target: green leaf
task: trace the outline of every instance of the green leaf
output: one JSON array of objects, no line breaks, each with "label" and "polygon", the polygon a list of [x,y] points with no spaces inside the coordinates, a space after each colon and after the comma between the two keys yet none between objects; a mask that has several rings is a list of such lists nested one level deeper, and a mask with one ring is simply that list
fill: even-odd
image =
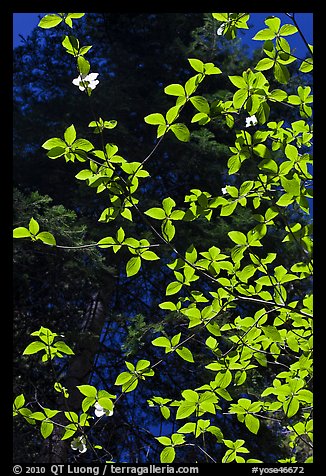
[{"label": "green leaf", "polygon": [[233,242],[240,245],[246,245],[247,243],[247,238],[242,232],[238,231],[230,231],[232,232],[228,232],[228,235]]},{"label": "green leaf", "polygon": [[44,29],[47,29],[52,28],[56,26],[62,22],[63,18],[56,14],[48,14],[43,17],[38,24],[38,26]]},{"label": "green leaf", "polygon": [[227,216],[231,215],[237,206],[238,201],[233,201],[235,202],[228,203],[224,205],[222,205],[220,215],[223,216]]},{"label": "green leaf", "polygon": [[291,179],[286,179],[285,177],[281,177],[281,183],[285,191],[289,194],[293,196],[298,196],[300,195],[300,191],[301,183],[299,178],[298,177],[294,177]]},{"label": "green leaf", "polygon": [[183,398],[188,401],[193,402],[197,402],[199,398],[199,396],[197,392],[191,389],[187,389],[182,392],[182,394]]},{"label": "green leaf", "polygon": [[287,96],[287,93],[284,91],[280,89],[275,89],[270,93],[269,98],[270,99],[272,99],[276,101],[282,101],[286,100]]},{"label": "green leaf", "polygon": [[275,33],[273,33],[269,28],[267,29],[263,29],[257,32],[255,36],[251,39],[256,40],[271,40],[275,38]]},{"label": "green leaf", "polygon": [[226,22],[224,21],[228,21],[228,13],[212,13],[213,18],[214,18],[219,21]]},{"label": "green leaf", "polygon": [[282,84],[287,84],[289,80],[290,76],[290,74],[288,68],[284,65],[278,62],[276,62],[274,68],[274,76],[276,80]]},{"label": "green leaf", "polygon": [[47,156],[51,159],[55,159],[64,155],[65,151],[65,147],[62,147],[58,146],[53,148],[47,152]]},{"label": "green leaf", "polygon": [[190,132],[186,125],[182,123],[177,123],[170,126],[170,129],[180,141],[187,142],[190,140]]},{"label": "green leaf", "polygon": [[37,239],[42,241],[45,244],[53,246],[56,246],[56,241],[53,235],[49,232],[41,232],[37,235]]},{"label": "green leaf", "polygon": [[23,353],[23,355],[30,355],[38,352],[47,348],[46,344],[42,342],[38,341],[34,341],[26,347]]},{"label": "green leaf", "polygon": [[272,31],[276,34],[279,32],[281,21],[278,17],[271,16],[271,17],[266,18],[265,23],[270,29]]},{"label": "green leaf", "polygon": [[45,440],[48,436],[50,436],[53,430],[54,426],[54,425],[52,422],[44,420],[45,421],[42,421],[40,429],[41,434]]},{"label": "green leaf", "polygon": [[62,139],[58,138],[51,138],[42,144],[42,147],[47,150],[49,150],[55,147],[61,147],[65,148],[66,146],[65,142]]},{"label": "green leaf", "polygon": [[203,113],[208,114],[209,114],[210,110],[209,104],[205,98],[201,96],[194,96],[190,98],[190,100],[191,102],[197,110]]},{"label": "green leaf", "polygon": [[272,155],[268,148],[263,144],[259,143],[261,144],[256,144],[253,148],[253,152],[258,156],[262,158],[266,158],[268,159],[272,158]]},{"label": "green leaf", "polygon": [[280,334],[280,333],[275,326],[269,325],[267,326],[262,327],[264,334],[275,342],[282,342],[283,340]]},{"label": "green leaf", "polygon": [[171,463],[174,461],[175,457],[175,449],[171,446],[166,446],[162,451],[160,455],[160,462],[163,463]]},{"label": "green leaf", "polygon": [[31,235],[30,231],[27,228],[23,227],[18,227],[13,230],[13,238],[23,238],[30,237]]},{"label": "green leaf", "polygon": [[263,58],[263,59],[259,61],[255,67],[256,70],[260,71],[267,70],[273,67],[274,63],[274,60],[269,58]]},{"label": "green leaf", "polygon": [[78,428],[78,425],[74,423],[71,423],[65,426],[65,432],[61,439],[62,440],[68,439],[69,438],[75,434]]},{"label": "green leaf", "polygon": [[177,281],[173,281],[175,282],[171,282],[167,287],[166,291],[166,295],[172,295],[178,293],[182,287],[182,283],[181,283]]},{"label": "green leaf", "polygon": [[161,347],[170,348],[171,348],[171,344],[168,338],[163,336],[156,338],[152,341],[152,345]]},{"label": "green leaf", "polygon": [[223,438],[223,434],[221,430],[217,427],[213,425],[207,428],[207,431],[213,434],[216,438],[218,443],[222,443]]},{"label": "green leaf", "polygon": [[299,70],[304,73],[308,73],[312,71],[313,69],[313,60],[312,58],[308,58],[304,60],[303,60],[300,66]]},{"label": "green leaf", "polygon": [[192,68],[196,71],[200,73],[203,73],[204,71],[204,64],[201,60],[193,58],[188,58],[188,60]]},{"label": "green leaf", "polygon": [[23,394],[20,394],[15,398],[13,406],[16,410],[23,407],[25,402],[25,398]]},{"label": "green leaf", "polygon": [[234,85],[238,88],[242,89],[246,89],[248,87],[247,83],[243,77],[241,76],[234,76],[230,75],[232,76],[228,76],[229,79],[232,83]]},{"label": "green leaf", "polygon": [[187,401],[183,402],[182,402],[179,407],[176,414],[176,419],[183,419],[189,417],[195,411],[197,407],[197,403],[196,402],[192,402]]},{"label": "green leaf", "polygon": [[170,446],[172,443],[171,439],[169,437],[165,436],[161,436],[159,437],[155,437],[162,445],[166,446]]},{"label": "green leaf", "polygon": [[279,34],[282,36],[286,36],[294,34],[298,31],[296,27],[294,25],[288,24],[284,24],[280,29]]},{"label": "green leaf", "polygon": [[159,113],[154,113],[145,117],[144,120],[146,123],[154,125],[165,125],[166,123],[165,119],[163,115]]},{"label": "green leaf", "polygon": [[171,435],[172,442],[174,446],[183,444],[185,442],[184,435],[177,433],[175,433]]},{"label": "green leaf", "polygon": [[214,63],[209,62],[204,64],[205,72],[206,75],[220,74],[222,73],[221,69],[215,66]]},{"label": "green leaf", "polygon": [[133,377],[129,372],[123,372],[119,374],[115,381],[114,385],[123,385],[130,381]]},{"label": "green leaf", "polygon": [[57,341],[54,345],[55,348],[61,352],[66,354],[69,355],[74,355],[74,353],[73,351],[65,342],[61,341]]},{"label": "green leaf", "polygon": [[139,270],[141,266],[141,260],[140,256],[135,256],[131,258],[130,259],[126,265],[126,271],[127,277],[129,277],[133,276],[138,273]]},{"label": "green leaf", "polygon": [[195,92],[199,83],[199,79],[203,76],[200,74],[198,74],[194,76],[190,78],[189,78],[185,84],[185,90],[188,97]]},{"label": "green leaf", "polygon": [[79,180],[87,180],[87,179],[92,177],[93,176],[93,172],[90,170],[88,169],[84,169],[74,176]]},{"label": "green leaf", "polygon": [[39,421],[42,421],[46,419],[46,415],[44,413],[40,412],[34,412],[29,416],[32,418]]},{"label": "green leaf", "polygon": [[[215,378],[215,382],[218,387],[225,388],[232,382],[232,374],[230,370],[225,370],[218,372],[218,373]],[[207,368],[211,368],[213,370],[212,366],[215,364],[209,364],[205,367]]]},{"label": "green leaf", "polygon": [[166,214],[164,210],[160,208],[154,207],[144,212],[144,213],[152,218],[160,220],[162,220],[166,218]]},{"label": "green leaf", "polygon": [[169,408],[165,406],[161,406],[160,409],[162,415],[165,419],[169,419],[170,415],[170,410]]},{"label": "green leaf", "polygon": [[166,221],[162,222],[161,229],[162,229],[162,233],[164,237],[167,241],[171,241],[173,238],[175,234],[175,228],[171,220],[164,220]]},{"label": "green leaf", "polygon": [[298,399],[294,397],[291,397],[283,403],[283,409],[287,417],[289,418],[295,415],[298,411],[300,406],[299,401]]},{"label": "green leaf", "polygon": [[166,197],[168,198],[164,198],[162,202],[163,208],[167,216],[169,216],[170,215],[172,210],[176,205],[175,201],[170,197]]},{"label": "green leaf", "polygon": [[196,427],[196,423],[194,422],[189,422],[187,423],[178,429],[178,433],[191,433],[195,431]]},{"label": "green leaf", "polygon": [[159,306],[161,309],[165,309],[173,311],[177,310],[176,309],[176,305],[174,303],[167,301],[166,302],[160,303]]},{"label": "green leaf", "polygon": [[185,91],[183,86],[179,84],[171,84],[164,88],[165,95],[166,94],[176,96],[185,96]]},{"label": "green leaf", "polygon": [[141,255],[142,259],[149,260],[151,261],[160,259],[158,255],[157,257],[157,254],[151,251],[145,251],[141,253]]},{"label": "green leaf", "polygon": [[96,398],[97,394],[97,389],[94,387],[90,385],[79,385],[81,386],[77,386],[78,390],[85,396],[87,397]]},{"label": "green leaf", "polygon": [[286,207],[291,203],[293,202],[293,195],[288,193],[284,193],[278,200],[275,204],[283,207]]},{"label": "green leaf", "polygon": [[113,409],[113,403],[111,399],[107,397],[102,397],[98,399],[98,402],[101,407],[106,410],[112,411]]},{"label": "green leaf", "polygon": [[260,426],[260,422],[258,418],[251,414],[247,414],[244,421],[246,426],[252,433],[257,434]]},{"label": "green leaf", "polygon": [[193,356],[190,350],[187,348],[183,346],[176,349],[176,353],[184,360],[190,362],[194,362]]},{"label": "green leaf", "polygon": [[238,89],[240,90],[236,91],[233,97],[233,103],[234,107],[238,109],[241,108],[249,96],[248,93],[249,92],[245,89]]},{"label": "green leaf", "polygon": [[172,124],[176,119],[178,117],[181,105],[182,104],[178,104],[174,106],[173,106],[168,110],[166,114],[166,118],[167,124]]},{"label": "green leaf", "polygon": [[67,144],[70,145],[75,141],[76,137],[76,131],[74,126],[73,124],[67,128],[64,133],[64,138]]},{"label": "green leaf", "polygon": [[73,55],[78,54],[79,48],[79,40],[73,36],[69,35],[71,36],[66,35],[63,39],[62,41],[62,45],[66,50],[68,53]]},{"label": "green leaf", "polygon": [[85,77],[86,76],[87,76],[90,70],[90,63],[82,56],[78,56],[77,61],[78,69],[81,75]]},{"label": "green leaf", "polygon": [[39,231],[39,225],[37,221],[33,218],[31,218],[29,224],[29,230],[32,236],[33,235],[37,235],[37,234]]},{"label": "green leaf", "polygon": [[95,149],[94,148],[93,144],[89,141],[85,139],[77,139],[73,144],[73,150],[77,150],[89,151],[93,149]]}]

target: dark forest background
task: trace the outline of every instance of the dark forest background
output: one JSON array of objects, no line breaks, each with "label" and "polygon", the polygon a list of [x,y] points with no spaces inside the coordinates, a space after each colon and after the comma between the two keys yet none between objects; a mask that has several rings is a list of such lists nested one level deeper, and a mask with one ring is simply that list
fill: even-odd
[{"label": "dark forest background", "polygon": [[[137,217],[131,222],[120,218],[110,223],[98,223],[99,216],[108,205],[105,194],[98,194],[74,178],[84,164],[49,159],[41,146],[49,137],[61,137],[68,126],[75,124],[78,136],[86,138],[101,147],[99,139],[87,125],[99,116],[106,120],[118,120],[117,128],[106,131],[106,141],[118,145],[120,154],[128,160],[141,162],[156,144],[155,130],[144,122],[144,117],[153,112],[164,112],[173,104],[163,90],[170,83],[184,83],[192,73],[187,58],[198,58],[205,62],[214,62],[225,74],[210,77],[205,86],[205,97],[210,100],[231,98],[234,90],[226,75],[239,74],[261,58],[261,51],[257,50],[252,61],[238,40],[230,42],[216,34],[217,23],[208,13],[91,13],[76,22],[73,33],[83,45],[94,45],[88,54],[92,72],[99,72],[99,84],[92,96],[94,118],[86,97],[71,82],[77,75],[74,59],[66,54],[61,44],[62,35],[72,33],[55,28],[51,30],[35,29],[25,43],[13,50],[13,208],[14,227],[26,226],[33,215],[42,228],[51,231],[60,245],[75,246],[94,242],[105,236],[113,236],[121,225],[128,235],[154,240],[152,234]],[[186,336],[188,320],[174,312],[162,311],[157,305],[164,300],[165,287],[172,277],[156,261],[148,262],[135,277],[126,279],[125,264],[129,254],[91,248],[64,250],[16,239],[13,245],[14,361],[14,395],[25,393],[50,408],[58,408],[62,403],[54,390],[51,372],[46,373],[37,356],[26,358],[21,355],[30,340],[30,334],[42,325],[64,336],[68,344],[75,343],[75,357],[56,369],[68,389],[75,384],[89,383],[113,393],[115,377],[124,369],[124,361],[140,358],[156,361],[161,350],[149,344],[160,333],[172,334],[177,319]],[[211,121],[205,129],[190,123],[191,141],[185,145],[169,134],[145,166],[152,178],[139,191],[143,211],[156,205],[165,197],[172,196],[180,209],[189,190],[198,188],[215,196],[230,180],[226,175],[229,146],[234,145],[235,132],[219,120]],[[167,360],[153,378],[122,400],[113,416],[95,427],[93,436],[109,453],[101,453],[102,462],[112,457],[117,462],[158,462],[161,447],[152,436],[171,433],[174,424],[164,420],[158,409],[149,410],[147,401],[163,386],[171,399],[180,397],[180,389],[199,387],[207,376],[204,369],[200,383],[190,364],[180,359],[181,370]],[[183,253],[191,243],[205,250],[214,243],[222,249],[228,246],[227,232],[233,229],[249,230],[256,224],[251,211],[242,207],[232,216],[209,221],[203,219],[179,224],[175,247]],[[244,438],[253,457],[269,462],[287,456],[287,440],[271,423],[263,424],[258,439],[233,417],[223,414],[215,424],[221,428],[226,439]],[[32,463],[49,461],[49,447],[33,427],[20,420],[14,422],[14,463]],[[259,367],[251,375],[236,397],[254,395],[268,377],[269,368]],[[206,441],[209,453],[219,460],[224,452],[212,434]],[[194,454],[187,448],[178,452],[177,463],[200,457],[205,462],[205,455]],[[285,267],[295,252],[290,245],[277,258]],[[88,462],[89,454],[77,455],[66,447],[68,461]],[[208,359],[193,345],[192,350],[199,365]],[[271,234],[267,241],[266,252],[274,250],[276,237]],[[287,87],[294,91],[301,79],[295,75]],[[185,120],[189,124],[193,112],[184,108]],[[234,184],[242,183],[241,175],[234,174]],[[77,409],[81,399],[75,394],[73,404]],[[292,121],[289,107],[283,120]],[[249,316],[251,309],[249,305],[240,311]],[[165,261],[170,262],[170,251],[166,250]]]}]

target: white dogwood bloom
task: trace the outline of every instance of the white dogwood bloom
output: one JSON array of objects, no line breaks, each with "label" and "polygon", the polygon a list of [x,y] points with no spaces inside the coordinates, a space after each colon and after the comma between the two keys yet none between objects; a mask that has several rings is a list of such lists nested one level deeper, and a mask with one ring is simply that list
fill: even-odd
[{"label": "white dogwood bloom", "polygon": [[223,34],[226,24],[224,23],[223,22],[217,30],[217,35],[221,36]]},{"label": "white dogwood bloom", "polygon": [[225,187],[224,186],[221,190],[223,195],[227,194],[228,192],[227,193],[227,188]]},{"label": "white dogwood bloom", "polygon": [[71,444],[71,448],[74,450],[79,450],[80,453],[83,453],[87,451],[86,443],[86,439],[83,435],[72,440]]},{"label": "white dogwood bloom", "polygon": [[248,127],[256,125],[258,122],[258,121],[255,115],[251,116],[246,118],[246,126],[244,127]]},{"label": "white dogwood bloom", "polygon": [[111,416],[113,415],[113,410],[107,410],[103,409],[103,408],[97,401],[95,404],[95,415],[98,417],[100,417],[104,415]]},{"label": "white dogwood bloom", "polygon": [[96,79],[99,73],[91,73],[85,76],[83,75],[80,75],[72,81],[73,84],[79,87],[80,90],[83,91],[88,87],[93,90],[99,83],[100,82]]}]

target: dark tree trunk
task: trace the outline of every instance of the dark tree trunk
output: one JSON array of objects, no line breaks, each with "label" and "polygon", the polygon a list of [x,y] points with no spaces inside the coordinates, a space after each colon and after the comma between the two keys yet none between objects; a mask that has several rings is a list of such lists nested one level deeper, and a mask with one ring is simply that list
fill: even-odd
[{"label": "dark tree trunk", "polygon": [[[72,412],[79,413],[81,408],[81,403],[84,397],[77,388],[78,385],[87,384],[93,369],[94,361],[99,348],[100,336],[107,315],[104,302],[98,292],[94,297],[86,313],[80,329],[78,329],[79,335],[76,340],[77,344],[75,351],[75,355],[71,357],[65,375],[60,383],[69,391],[69,399],[60,398],[60,404],[58,407],[62,412],[58,414],[54,420],[59,424],[55,425],[51,437],[47,439],[40,455],[40,463],[46,463],[62,464],[67,463],[69,450],[71,439],[65,440],[61,440],[64,432],[62,425],[69,423],[65,417],[63,412],[68,410]],[[75,435],[80,436],[78,432]]]}]

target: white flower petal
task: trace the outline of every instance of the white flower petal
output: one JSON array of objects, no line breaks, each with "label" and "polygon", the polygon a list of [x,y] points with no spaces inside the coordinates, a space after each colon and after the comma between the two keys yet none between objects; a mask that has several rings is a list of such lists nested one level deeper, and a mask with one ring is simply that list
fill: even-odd
[{"label": "white flower petal", "polygon": [[96,79],[99,74],[100,73],[91,73],[89,74],[84,78],[88,81],[92,81],[96,80]]},{"label": "white flower petal", "polygon": [[82,453],[86,452],[87,450],[86,444],[85,446],[84,444],[80,450],[79,448],[79,452]]},{"label": "white flower petal", "polygon": [[217,35],[219,35],[219,36],[223,34],[226,24],[224,23],[222,23],[218,29],[217,31]]},{"label": "white flower petal", "polygon": [[79,87],[80,90],[83,91],[88,88],[93,89],[99,84],[99,81],[96,79],[99,74],[100,73],[91,73],[87,75],[80,75],[72,81],[73,84]]},{"label": "white flower petal", "polygon": [[72,440],[71,445],[70,445],[73,450],[79,450],[80,453],[83,453],[87,451],[87,449],[85,437],[81,436]]},{"label": "white flower petal", "polygon": [[246,118],[246,123],[245,127],[248,127],[256,125],[258,122],[258,121],[255,115],[251,116]]}]

